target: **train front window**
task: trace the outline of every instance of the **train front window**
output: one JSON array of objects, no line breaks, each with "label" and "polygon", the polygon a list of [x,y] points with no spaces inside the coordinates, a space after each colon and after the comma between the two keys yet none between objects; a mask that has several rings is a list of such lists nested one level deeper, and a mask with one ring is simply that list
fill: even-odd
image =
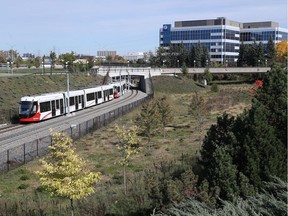
[{"label": "train front window", "polygon": [[20,104],[19,114],[22,115],[29,116],[30,113],[33,106],[33,102],[27,101],[21,101]]}]

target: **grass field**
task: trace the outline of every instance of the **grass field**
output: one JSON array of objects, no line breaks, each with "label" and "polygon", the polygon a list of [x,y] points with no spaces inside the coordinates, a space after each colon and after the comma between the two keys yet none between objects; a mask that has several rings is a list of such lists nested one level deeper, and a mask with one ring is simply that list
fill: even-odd
[{"label": "grass field", "polygon": [[[166,129],[166,133],[165,138],[160,130],[152,139],[152,149],[149,151],[146,144],[147,142],[144,137],[141,142],[142,146],[141,152],[133,159],[127,170],[130,184],[136,179],[141,182],[139,177],[143,171],[167,164],[171,161],[180,161],[184,156],[193,160],[200,150],[202,141],[206,132],[212,124],[216,122],[216,118],[225,111],[232,115],[236,115],[242,112],[246,108],[250,106],[251,97],[247,90],[250,86],[245,84],[241,85],[231,85],[219,86],[219,92],[211,92],[210,87],[201,87],[189,79],[180,79],[172,77],[155,77],[153,80],[155,91],[155,98],[166,95],[173,110],[174,120]],[[100,196],[102,200],[107,200],[112,211],[119,211],[119,205],[114,203],[123,197],[122,185],[123,171],[121,166],[117,163],[119,159],[119,154],[115,144],[118,140],[114,135],[114,124],[125,125],[133,125],[136,115],[140,112],[140,107],[115,122],[99,130],[92,132],[84,137],[74,142],[76,148],[79,155],[89,161],[89,165],[93,170],[100,171],[103,175],[102,180],[98,187],[96,195],[89,199],[93,200]],[[7,173],[0,175],[0,203],[6,202],[10,200],[23,200],[24,195],[30,197],[34,197],[37,190],[37,196],[41,198],[42,202],[52,202],[45,192],[40,192],[37,176],[33,173],[40,168],[37,159]],[[197,129],[197,122],[188,115],[188,106],[195,91],[205,99],[206,105],[209,111],[205,119],[204,125],[204,129],[201,133]],[[52,78],[46,77],[39,77],[42,83],[46,82],[51,83],[44,88],[54,85],[59,87]],[[26,78],[20,81],[20,77],[12,82],[23,83],[28,84]],[[12,81],[8,79],[0,81],[4,83]],[[76,86],[80,85],[82,80],[73,85]],[[66,204],[66,200],[58,201],[58,202]]]},{"label": "grass field", "polygon": [[[23,96],[45,93],[61,91],[66,91],[67,87],[66,83],[67,81],[66,75],[52,75],[54,76],[46,75],[30,75],[28,76],[6,77],[0,77],[0,124],[3,123],[8,122],[10,117],[11,113],[17,113],[20,99]],[[87,76],[87,74],[82,73],[80,74],[75,74],[70,75],[70,90],[80,89],[86,87],[91,87],[96,86],[102,84],[103,78],[102,76]]]}]

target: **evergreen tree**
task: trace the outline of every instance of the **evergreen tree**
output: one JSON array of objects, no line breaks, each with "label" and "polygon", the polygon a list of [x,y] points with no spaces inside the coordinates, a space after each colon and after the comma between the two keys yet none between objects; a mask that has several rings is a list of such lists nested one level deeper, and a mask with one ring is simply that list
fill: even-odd
[{"label": "evergreen tree", "polygon": [[194,54],[195,62],[195,67],[201,67],[201,66],[202,50],[200,42],[198,42],[195,48],[195,56]]},{"label": "evergreen tree", "polygon": [[170,123],[173,121],[173,116],[171,107],[167,100],[167,98],[168,97],[164,96],[157,100],[157,106],[160,117],[160,121],[162,125],[164,138],[165,138],[165,127]]},{"label": "evergreen tree", "polygon": [[207,81],[207,82],[209,85],[212,80],[213,79],[213,75],[210,73],[209,68],[205,68],[204,73],[204,77]]},{"label": "evergreen tree", "polygon": [[[263,182],[268,180],[272,176],[276,176],[287,181],[287,87],[287,70],[274,65],[271,72],[267,73],[263,81],[263,86],[258,88],[257,93],[253,99],[251,109],[234,119],[233,117],[229,118],[226,114],[217,119],[217,124],[211,126],[204,140],[199,163],[202,166],[199,178],[208,180],[210,186],[219,186],[222,191],[228,191],[223,185],[216,185],[225,180],[215,179],[216,162],[218,167],[222,167],[220,162],[222,161],[232,173],[232,168],[236,168],[238,189],[235,187],[229,191],[236,193],[239,188],[239,194],[246,197],[260,190],[263,186]],[[223,147],[222,151],[226,151],[226,157],[224,153],[220,154],[218,148]],[[222,198],[228,198],[225,194],[221,193]],[[218,159],[214,157],[218,154]],[[222,178],[219,174],[217,178]],[[230,156],[232,160],[228,160]]]},{"label": "evergreen tree", "polygon": [[257,47],[257,56],[258,66],[260,66],[264,65],[265,61],[264,50],[264,46],[262,42],[260,42]]},{"label": "evergreen tree", "polygon": [[210,171],[214,171],[213,170],[209,170],[209,167],[211,167],[213,163],[211,160],[214,153],[218,146],[232,145],[230,144],[234,142],[234,140],[235,140],[231,133],[233,127],[235,122],[234,117],[229,118],[228,114],[224,113],[222,117],[218,117],[216,125],[212,125],[206,135],[203,144],[201,151],[201,157],[199,161],[199,163],[202,167],[202,171],[201,176],[203,179],[207,179],[211,184],[211,180],[209,180],[209,176],[211,176]]},{"label": "evergreen tree", "polygon": [[248,46],[242,42],[239,49],[239,53],[237,61],[237,65],[238,67],[242,67],[246,65],[247,65],[247,58]]},{"label": "evergreen tree", "polygon": [[160,118],[159,113],[157,107],[157,103],[154,101],[150,101],[143,104],[140,113],[136,118],[136,124],[139,128],[140,131],[147,137],[148,141],[149,148],[150,150],[151,140],[151,139],[154,133],[158,130],[160,122]]},{"label": "evergreen tree", "polygon": [[239,190],[237,181],[237,177],[238,173],[237,166],[233,164],[233,159],[231,155],[229,154],[231,150],[228,150],[229,146],[217,146],[212,156],[212,164],[211,162],[212,168],[211,166],[209,167],[210,171],[210,175],[209,178],[211,182],[210,186],[214,187],[218,186],[220,189],[220,195],[221,199],[233,201],[239,194]]},{"label": "evergreen tree", "polygon": [[184,77],[186,77],[187,76],[189,71],[188,72],[189,69],[187,67],[185,62],[184,61],[181,68],[181,72],[182,72]]},{"label": "evergreen tree", "polygon": [[191,46],[189,50],[189,57],[188,55],[189,63],[189,67],[194,67],[195,53],[195,47],[193,46]]},{"label": "evergreen tree", "polygon": [[276,56],[276,51],[274,42],[272,38],[272,36],[270,36],[267,46],[267,50],[266,51],[267,55],[267,59],[269,64],[270,65],[275,58]]},{"label": "evergreen tree", "polygon": [[255,40],[254,43],[250,45],[249,46],[249,53],[248,51],[249,55],[248,64],[250,66],[257,66],[258,62],[258,56],[257,54],[258,46]]},{"label": "evergreen tree", "polygon": [[208,50],[206,46],[202,46],[201,61],[201,66],[204,67],[208,67],[209,65],[210,60],[209,55],[209,54]]}]

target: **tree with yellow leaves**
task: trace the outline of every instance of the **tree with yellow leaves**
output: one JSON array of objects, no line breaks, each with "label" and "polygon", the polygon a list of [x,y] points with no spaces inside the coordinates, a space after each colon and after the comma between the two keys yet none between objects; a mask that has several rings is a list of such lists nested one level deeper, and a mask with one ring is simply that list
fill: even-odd
[{"label": "tree with yellow leaves", "polygon": [[47,148],[49,148],[49,152],[47,156],[40,160],[43,170],[37,172],[40,178],[40,183],[50,194],[52,196],[62,197],[70,199],[71,205],[71,215],[74,216],[74,211],[73,200],[78,200],[88,196],[94,192],[94,183],[99,182],[101,174],[98,172],[93,172],[89,171],[86,167],[86,161],[82,159],[75,153],[75,149],[72,145],[72,139],[65,134],[56,132],[52,137],[52,145]]},{"label": "tree with yellow leaves", "polygon": [[278,59],[282,61],[287,60],[288,50],[288,41],[282,41],[278,43],[277,43],[276,47],[276,51]]},{"label": "tree with yellow leaves", "polygon": [[137,136],[138,130],[139,130],[137,126],[134,126],[127,128],[124,126],[121,127],[117,124],[115,124],[115,130],[118,140],[118,142],[117,147],[121,155],[119,162],[120,165],[123,166],[123,181],[125,194],[127,193],[126,174],[126,166],[128,166],[133,156],[139,152],[139,147],[140,139],[138,135]]}]

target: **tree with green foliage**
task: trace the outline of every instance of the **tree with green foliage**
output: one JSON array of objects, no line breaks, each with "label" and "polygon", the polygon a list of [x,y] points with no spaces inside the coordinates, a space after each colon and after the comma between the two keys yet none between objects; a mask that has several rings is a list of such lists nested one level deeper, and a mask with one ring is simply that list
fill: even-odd
[{"label": "tree with green foliage", "polygon": [[74,52],[70,52],[72,53],[67,53],[59,55],[59,58],[62,63],[63,63],[64,67],[66,67],[66,64],[67,66],[66,70],[67,69],[71,72],[73,72],[73,63],[76,59]]},{"label": "tree with green foliage", "polygon": [[201,46],[200,42],[198,42],[195,48],[195,56],[194,54],[195,66],[197,67],[201,67],[202,52],[203,50]]},{"label": "tree with green foliage", "polygon": [[262,42],[259,42],[257,48],[257,62],[258,60],[257,66],[263,66],[265,62],[265,59],[264,46]]},{"label": "tree with green foliage", "polygon": [[200,137],[202,136],[203,126],[206,119],[207,111],[205,102],[203,97],[199,96],[197,91],[195,91],[194,95],[193,95],[190,103],[188,107],[188,116],[189,114],[192,118],[192,119],[196,121],[196,129],[198,132]]},{"label": "tree with green foliage", "polygon": [[[217,119],[217,124],[211,126],[204,140],[199,163],[201,166],[199,178],[202,180],[206,179],[212,187],[217,186],[220,188],[220,198],[227,199],[231,201],[232,196],[240,195],[246,197],[260,190],[265,182],[272,176],[276,176],[287,182],[287,87],[287,70],[278,66],[274,66],[270,72],[268,72],[263,80],[263,86],[258,88],[255,96],[253,100],[251,109],[236,118],[236,119],[225,114]],[[216,169],[215,164],[219,167],[231,167],[230,171],[236,172],[237,179],[236,180],[237,188],[234,181],[232,185],[219,183],[225,180],[225,176],[220,176]],[[225,154],[222,152],[223,157],[216,157],[219,153],[219,148],[225,149]],[[231,193],[231,197],[227,197],[227,190]],[[229,190],[225,186],[231,187]]]},{"label": "tree with green foliage", "polygon": [[79,157],[75,152],[75,150],[72,145],[72,139],[63,133],[56,133],[53,135],[52,144],[49,148],[49,152],[47,156],[40,160],[43,170],[36,172],[40,177],[40,182],[43,187],[49,192],[51,196],[61,197],[70,199],[71,208],[71,212],[72,216],[74,215],[74,208],[73,201],[76,200],[82,199],[95,192],[94,183],[99,182],[101,174],[98,172],[90,172],[86,166],[87,162]]},{"label": "tree with green foliage", "polygon": [[209,68],[206,67],[204,71],[204,79],[206,79],[208,84],[210,84],[213,78],[213,76],[210,71]]},{"label": "tree with green foliage", "polygon": [[127,193],[126,168],[129,164],[134,155],[136,155],[139,151],[140,138],[139,138],[137,134],[139,129],[135,126],[133,126],[129,128],[125,128],[124,126],[120,127],[120,126],[116,124],[115,127],[115,131],[116,135],[118,138],[118,142],[117,147],[121,155],[119,162],[120,165],[123,166],[123,182],[125,194]]},{"label": "tree with green foliage", "polygon": [[183,62],[181,69],[181,71],[184,77],[187,77],[189,70],[187,67],[185,62]]},{"label": "tree with green foliage", "polygon": [[206,46],[202,46],[201,59],[201,66],[204,67],[209,67],[210,61],[209,53],[207,48]]},{"label": "tree with green foliage", "polygon": [[55,52],[51,51],[50,53],[51,65],[50,70],[50,74],[51,76],[54,69],[55,65],[55,64],[57,57]]},{"label": "tree with green foliage", "polygon": [[267,46],[267,50],[266,50],[269,66],[275,58],[276,56],[276,51],[274,42],[272,38],[272,36],[270,36]]},{"label": "tree with green foliage", "polygon": [[151,139],[152,137],[159,128],[160,122],[160,118],[158,110],[156,101],[152,100],[143,104],[140,113],[136,118],[135,123],[136,121],[136,124],[139,128],[140,132],[146,136],[148,140],[149,151],[151,147]]},{"label": "tree with green foliage", "polygon": [[174,203],[172,207],[169,208],[158,213],[153,214],[153,216],[185,216],[190,215],[213,216],[219,215],[224,216],[239,215],[243,216],[260,215],[287,215],[287,210],[288,206],[287,201],[287,183],[282,181],[277,178],[272,178],[269,182],[265,182],[265,186],[263,190],[252,197],[246,199],[238,198],[235,202],[231,202],[223,200],[221,202],[221,208],[212,208],[204,203],[199,201],[193,197],[192,197],[184,202],[178,203]]},{"label": "tree with green foliage", "polygon": [[247,58],[249,50],[248,52],[248,50],[249,48],[247,44],[243,44],[243,41],[240,45],[238,58],[237,61],[237,65],[238,67],[242,67],[248,65]]},{"label": "tree with green foliage", "polygon": [[166,96],[162,96],[161,98],[157,100],[157,106],[160,117],[160,121],[162,125],[163,131],[163,135],[165,139],[165,127],[170,123],[173,121],[173,116],[171,107],[167,100],[167,98]]}]

